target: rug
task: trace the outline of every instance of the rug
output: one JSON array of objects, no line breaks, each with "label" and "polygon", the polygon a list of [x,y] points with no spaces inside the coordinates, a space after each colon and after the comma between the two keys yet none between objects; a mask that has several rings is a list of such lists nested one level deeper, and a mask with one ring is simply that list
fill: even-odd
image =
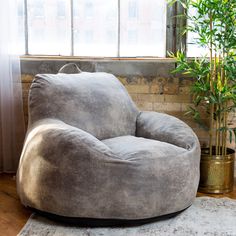
[{"label": "rug", "polygon": [[193,205],[181,213],[174,217],[169,219],[133,227],[110,227],[104,228],[100,227],[94,228],[85,228],[68,225],[52,221],[35,214],[32,215],[18,236],[174,236],[220,236],[236,236],[236,201],[228,198],[221,198],[199,197],[194,201]]}]

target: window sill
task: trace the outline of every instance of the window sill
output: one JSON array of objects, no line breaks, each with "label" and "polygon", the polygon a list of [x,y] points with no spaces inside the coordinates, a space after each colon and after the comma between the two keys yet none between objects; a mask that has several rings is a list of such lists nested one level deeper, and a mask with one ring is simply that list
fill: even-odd
[{"label": "window sill", "polygon": [[149,57],[119,57],[121,58],[115,57],[88,57],[68,56],[59,56],[39,55],[23,55],[19,58],[23,61],[105,61],[103,62],[110,61],[108,62],[115,61],[133,61],[138,62],[136,61],[149,62],[153,62],[168,63],[175,62],[175,59],[171,58],[167,58]]},{"label": "window sill", "polygon": [[21,68],[22,74],[30,74],[34,75],[40,73],[51,73],[55,74],[63,65],[69,62],[74,62],[78,64],[79,68],[83,71],[94,72],[94,71],[101,72],[106,72],[111,73],[117,76],[132,77],[138,76],[145,77],[154,77],[169,78],[174,76],[170,73],[175,69],[175,60],[172,58],[122,58],[102,58],[82,57],[58,56],[26,55],[23,56],[21,56]]}]

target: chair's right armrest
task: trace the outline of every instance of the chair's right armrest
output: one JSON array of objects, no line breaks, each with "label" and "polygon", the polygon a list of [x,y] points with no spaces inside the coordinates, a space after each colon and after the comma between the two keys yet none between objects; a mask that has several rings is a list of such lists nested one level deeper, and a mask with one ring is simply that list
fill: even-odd
[{"label": "chair's right armrest", "polygon": [[200,149],[200,145],[197,137],[191,128],[185,123],[177,118],[163,113],[153,112],[141,112],[137,118],[136,127],[136,134],[137,136],[156,140],[169,143],[189,150],[195,147]]}]

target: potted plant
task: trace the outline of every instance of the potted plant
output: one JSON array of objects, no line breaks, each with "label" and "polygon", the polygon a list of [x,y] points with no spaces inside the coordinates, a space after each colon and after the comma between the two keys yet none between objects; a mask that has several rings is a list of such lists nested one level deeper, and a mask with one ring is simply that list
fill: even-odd
[{"label": "potted plant", "polygon": [[196,36],[195,43],[199,46],[205,48],[207,52],[205,56],[193,59],[187,58],[183,49],[174,53],[169,53],[170,56],[176,59],[176,68],[174,72],[186,74],[194,79],[192,87],[193,105],[189,108],[187,113],[192,115],[195,120],[209,131],[209,143],[208,147],[202,149],[200,169],[200,178],[199,191],[210,193],[222,193],[229,192],[233,189],[234,171],[234,157],[235,151],[227,147],[227,138],[231,143],[236,137],[236,128],[229,125],[229,114],[235,110],[236,106],[236,10],[236,0],[172,0],[171,4],[178,2],[184,7],[185,13],[180,17],[185,17],[188,23],[184,33],[189,32],[193,32]]}]

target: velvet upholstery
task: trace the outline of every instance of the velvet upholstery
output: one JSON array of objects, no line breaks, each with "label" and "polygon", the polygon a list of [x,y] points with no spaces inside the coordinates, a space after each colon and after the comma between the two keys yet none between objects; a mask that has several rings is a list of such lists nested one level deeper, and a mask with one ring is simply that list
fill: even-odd
[{"label": "velvet upholstery", "polygon": [[134,136],[136,127],[135,124],[138,110],[133,102],[130,98],[125,88],[113,75],[106,73],[91,73],[83,72],[78,74],[68,74],[60,73],[56,75],[52,74],[47,74],[37,75],[31,87],[29,102],[29,107],[30,111],[29,116],[30,125],[41,119],[50,118],[60,119],[66,123],[81,129],[90,133],[99,139],[103,139],[113,137],[130,134]]},{"label": "velvet upholstery", "polygon": [[77,74],[37,75],[30,89],[29,104],[29,114],[30,120],[27,134],[17,174],[17,186],[19,195],[23,204],[40,210],[62,216],[104,219],[144,219],[169,214],[182,210],[191,205],[196,195],[199,179],[199,170],[200,148],[198,140],[191,128],[178,119],[168,115],[154,112],[142,112],[138,110],[123,86],[113,75],[105,73],[83,73]]}]

